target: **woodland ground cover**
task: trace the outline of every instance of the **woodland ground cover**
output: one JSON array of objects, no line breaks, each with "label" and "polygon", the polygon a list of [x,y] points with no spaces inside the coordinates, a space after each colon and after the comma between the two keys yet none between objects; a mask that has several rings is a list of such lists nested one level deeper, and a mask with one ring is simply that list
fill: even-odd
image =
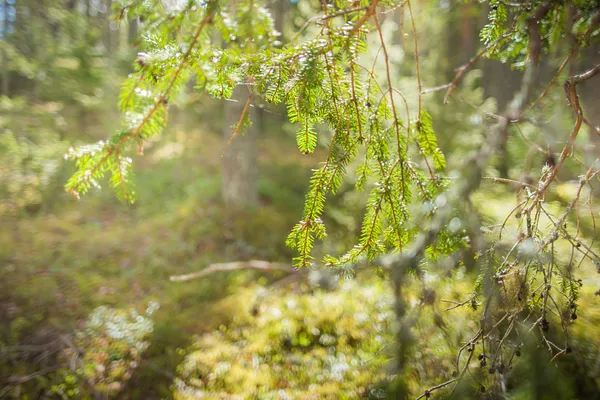
[{"label": "woodland ground cover", "polygon": [[596,237],[598,167],[596,134],[598,6],[587,2],[535,1],[523,4],[494,1],[485,4],[383,1],[324,4],[317,3],[89,1],[37,4],[25,0],[2,3],[2,54],[0,232],[0,398],[430,398],[593,398],[599,391],[598,245]]}]

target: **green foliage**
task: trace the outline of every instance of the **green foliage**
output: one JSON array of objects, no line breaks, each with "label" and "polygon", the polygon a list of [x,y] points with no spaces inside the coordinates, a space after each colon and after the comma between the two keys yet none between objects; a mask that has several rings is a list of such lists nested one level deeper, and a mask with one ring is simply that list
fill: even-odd
[{"label": "green foliage", "polygon": [[437,140],[433,130],[431,117],[427,111],[422,110],[420,119],[417,123],[417,133],[419,145],[422,152],[427,156],[431,156],[434,162],[435,168],[439,170],[442,170],[446,168],[446,163],[445,158],[441,151],[437,145]]},{"label": "green foliage", "polygon": [[496,0],[489,1],[490,9],[488,16],[488,22],[480,32],[480,39],[487,45],[499,39],[506,30],[505,24],[507,20],[507,10],[504,2]]},{"label": "green foliage", "polygon": [[[491,0],[489,4],[488,22],[480,32],[480,38],[489,49],[487,56],[499,59],[505,63],[510,62],[512,67],[520,69],[524,68],[527,62],[539,63],[541,53],[549,53],[555,51],[566,35],[583,47],[589,45],[589,36],[583,33],[594,27],[596,16],[591,2],[574,3],[574,8],[570,10],[568,3],[558,2],[535,2],[527,7],[501,1]],[[545,7],[550,10],[546,13],[542,13],[539,21],[532,22],[536,18],[535,11]],[[569,27],[568,18],[573,18],[573,25]],[[510,15],[513,21],[508,21]]]},{"label": "green foliage", "polygon": [[[184,7],[182,11],[157,13],[143,36],[144,52],[139,54],[135,73],[125,83],[120,105],[125,117],[125,128],[109,140],[71,152],[68,156],[75,161],[78,170],[67,184],[67,189],[77,196],[84,193],[107,173],[112,174],[111,183],[120,198],[132,202],[134,198],[129,161],[123,154],[131,142],[141,148],[144,141],[158,133],[166,122],[167,99],[174,99],[188,76],[196,76],[197,87],[216,97],[229,97],[234,86],[243,82],[252,83],[252,93],[274,103],[286,102],[290,122],[299,124],[296,137],[299,150],[306,154],[316,151],[319,136],[330,141],[327,159],[314,172],[306,198],[304,216],[288,236],[287,243],[299,252],[293,263],[300,267],[313,265],[312,251],[316,241],[327,237],[322,217],[328,193],[335,194],[342,184],[349,165],[363,152],[367,157],[359,173],[363,188],[371,170],[376,184],[368,201],[360,244],[341,258],[325,257],[326,264],[344,264],[358,261],[364,254],[370,259],[391,249],[400,250],[409,238],[402,225],[408,217],[406,210],[413,199],[411,194],[415,187],[420,198],[431,199],[440,188],[427,162],[430,177],[419,169],[419,164],[411,159],[411,147],[419,148],[424,157],[432,157],[436,170],[445,168],[445,160],[437,145],[429,114],[422,110],[419,117],[406,124],[402,121],[388,92],[382,91],[375,75],[358,68],[361,54],[366,50],[364,31],[353,32],[351,21],[356,21],[361,12],[341,10],[342,24],[333,21],[340,10],[333,7],[326,10],[323,27],[318,34],[297,45],[290,44],[277,49],[271,15],[262,3],[243,1],[231,9],[219,2],[209,2],[204,8]],[[416,141],[412,144],[410,124],[416,128]],[[145,16],[148,11],[141,6],[132,10]],[[236,130],[245,124],[247,116],[243,114]],[[169,33],[177,32],[175,41]]]}]

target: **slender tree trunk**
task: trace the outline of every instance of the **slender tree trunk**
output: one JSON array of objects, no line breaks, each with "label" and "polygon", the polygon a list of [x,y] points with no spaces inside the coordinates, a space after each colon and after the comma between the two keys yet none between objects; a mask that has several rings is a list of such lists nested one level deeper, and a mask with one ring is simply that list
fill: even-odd
[{"label": "slender tree trunk", "polygon": [[[509,101],[513,99],[514,95],[520,88],[523,72],[512,70],[509,64],[504,64],[497,60],[483,59],[483,73],[482,86],[484,90],[484,95],[486,98],[493,97],[496,101],[498,110],[504,109]],[[507,140],[503,140],[501,146],[498,150],[498,158],[496,166],[501,178],[509,178],[509,167],[511,163],[507,149]],[[482,19],[490,11],[487,7],[481,7]]]},{"label": "slender tree trunk", "polygon": [[[9,80],[8,59],[5,48],[1,48],[2,70],[2,86],[0,95],[7,96],[9,95]],[[4,31],[0,32],[0,40],[6,41],[6,37],[8,33],[8,8],[9,6],[7,0],[0,0],[2,5],[4,20],[2,25]]]},{"label": "slender tree trunk", "polygon": [[111,27],[111,20],[112,0],[106,0],[105,3],[107,8],[105,14],[106,31],[105,36],[105,45],[107,56],[112,59],[112,54],[113,46],[112,42],[114,37]]},{"label": "slender tree trunk", "polygon": [[446,33],[447,37],[446,54],[447,65],[446,70],[446,76],[442,83],[450,82],[456,74],[456,69],[470,60],[476,54],[478,42],[478,32],[476,6],[469,4],[463,4],[456,0],[449,1],[448,10],[439,10],[448,13]]},{"label": "slender tree trunk", "polygon": [[129,21],[128,30],[128,40],[131,45],[136,39],[138,34],[138,19],[136,18]]},{"label": "slender tree trunk", "polygon": [[[249,127],[243,136],[241,129],[229,144],[224,151],[222,169],[222,197],[227,206],[238,208],[254,206],[258,204],[257,175],[257,144],[255,127],[258,123],[254,107],[248,107],[246,111],[254,124]],[[247,88],[239,85],[234,91],[231,101],[225,101],[225,124],[223,131],[225,143],[229,142],[243,112],[249,94]]]},{"label": "slender tree trunk", "polygon": [[285,23],[284,24],[286,14],[289,6],[289,0],[280,0],[275,2],[271,8],[275,24],[275,29],[282,35],[278,38],[282,42],[284,42],[284,35],[285,35],[284,31]]},{"label": "slender tree trunk", "polygon": [[2,90],[1,95],[5,96],[9,96],[9,79],[8,58],[5,49],[3,48],[1,52],[2,60]]}]

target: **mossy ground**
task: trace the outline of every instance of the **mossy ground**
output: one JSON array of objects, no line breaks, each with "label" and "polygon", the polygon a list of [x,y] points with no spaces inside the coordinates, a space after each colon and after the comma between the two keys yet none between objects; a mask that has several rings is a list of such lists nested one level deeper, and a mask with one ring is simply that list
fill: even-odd
[{"label": "mossy ground", "polygon": [[[173,383],[193,358],[209,369],[211,360],[192,350],[213,339],[212,351],[224,351],[240,341],[217,336],[245,325],[253,335],[247,349],[234,348],[234,353],[255,348],[258,355],[280,322],[272,320],[261,325],[248,316],[251,305],[249,299],[258,287],[267,285],[282,275],[245,272],[213,275],[200,280],[178,283],[169,282],[169,276],[200,270],[211,263],[243,259],[290,260],[294,254],[283,245],[287,232],[299,218],[310,172],[320,158],[302,156],[296,151],[292,140],[284,135],[261,142],[260,207],[242,212],[229,211],[220,203],[220,156],[224,150],[220,135],[192,130],[184,126],[174,126],[171,134],[177,141],[169,142],[169,135],[146,150],[147,156],[139,158],[135,179],[140,199],[132,207],[118,203],[108,191],[94,192],[79,202],[65,194],[33,215],[5,220],[0,231],[0,311],[3,322],[0,337],[2,346],[43,342],[52,334],[69,333],[79,328],[93,309],[100,305],[143,310],[150,300],[160,302],[150,346],[128,384],[120,393],[119,398],[166,398],[183,393]],[[423,285],[414,279],[407,289],[414,312],[412,361],[407,373],[410,392],[418,395],[425,388],[452,378],[455,352],[478,328],[473,312],[465,309],[446,311],[441,299],[460,301],[472,290],[474,275],[458,269],[447,276],[438,276],[435,271],[427,271],[435,301],[424,306]],[[597,338],[600,319],[597,304],[598,276],[594,267],[584,263],[579,269],[584,283],[579,317],[573,328],[574,355],[586,363],[557,363],[587,376],[598,385],[598,371],[582,370],[581,365],[592,365],[599,350]],[[363,353],[373,350],[374,367],[346,377],[340,382],[304,387],[321,399],[341,389],[363,395],[365,388],[375,387],[385,364],[390,349],[372,349],[368,329],[350,328],[343,334],[357,335],[359,345],[345,350],[349,354],[364,346]],[[514,194],[498,189],[477,195],[475,199],[490,224],[499,223],[514,202]],[[268,303],[286,304],[291,298],[306,305],[306,311],[318,319],[332,316],[331,304],[307,304],[327,295],[298,294],[292,287],[275,290]],[[358,281],[346,292],[330,295],[353,299],[372,289],[383,296],[388,289],[386,280],[371,277]],[[293,376],[307,384],[323,365],[317,358],[301,359],[311,352],[299,352],[298,374]],[[0,375],[27,375],[40,365],[3,358]],[[281,384],[282,377],[271,372],[256,381],[244,378],[248,385],[264,382],[265,390]],[[337,238],[347,237],[349,244],[356,233],[338,223],[339,231],[332,234]],[[492,378],[483,373],[466,381],[471,388]],[[289,349],[274,347],[270,357],[281,350],[283,359],[296,353],[293,346]],[[195,340],[194,335],[215,332],[212,339]],[[583,219],[582,233],[591,232],[589,219]],[[516,235],[514,221],[510,221],[506,235]],[[310,332],[303,336],[299,332],[291,341],[310,339]],[[27,384],[43,386],[48,382],[39,380]],[[337,318],[330,326],[343,330]],[[333,209],[343,213],[343,206],[335,203]],[[238,386],[225,382],[222,390]],[[188,368],[184,375],[193,376],[195,372]],[[302,371],[302,365],[318,365]],[[250,373],[240,367],[239,374]]]}]

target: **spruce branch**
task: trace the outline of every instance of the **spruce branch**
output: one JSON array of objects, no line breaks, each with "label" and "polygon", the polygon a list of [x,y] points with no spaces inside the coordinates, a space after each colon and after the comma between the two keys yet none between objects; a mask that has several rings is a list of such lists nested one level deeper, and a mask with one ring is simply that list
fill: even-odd
[{"label": "spruce branch", "polygon": [[[108,145],[102,150],[106,153],[78,179],[69,181],[66,187],[68,191],[72,192],[75,196],[79,197],[78,188],[85,184],[96,176],[98,172],[102,172],[108,160],[115,154],[119,155],[123,146],[129,141],[138,137],[144,127],[161,107],[166,107],[167,102],[167,98],[187,63],[203,30],[212,20],[215,7],[209,3],[207,14],[198,26],[187,49],[166,88],[154,103],[137,127],[123,135],[116,143]],[[128,194],[124,198],[132,203],[133,197]],[[123,187],[124,192],[127,193],[127,189]]]}]

